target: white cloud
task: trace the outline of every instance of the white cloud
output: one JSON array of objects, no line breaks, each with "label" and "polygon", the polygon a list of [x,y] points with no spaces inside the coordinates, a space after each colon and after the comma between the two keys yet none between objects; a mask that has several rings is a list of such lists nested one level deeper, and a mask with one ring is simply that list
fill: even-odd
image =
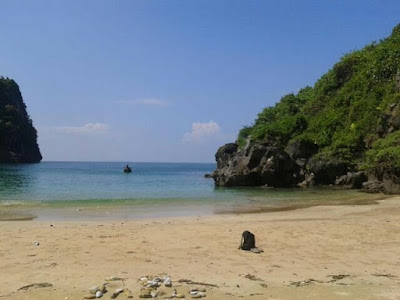
[{"label": "white cloud", "polygon": [[220,134],[221,130],[219,125],[215,122],[211,121],[207,123],[202,123],[196,122],[192,123],[192,131],[189,133],[185,133],[182,139],[183,143],[202,143],[208,140],[213,139],[214,139],[220,136]]},{"label": "white cloud", "polygon": [[160,99],[152,98],[147,98],[145,99],[127,100],[115,101],[115,103],[124,104],[141,105],[157,107],[164,107],[169,105],[170,104],[166,101]]},{"label": "white cloud", "polygon": [[79,127],[68,126],[60,127],[55,127],[55,131],[70,134],[84,134],[99,133],[103,133],[108,131],[109,127],[108,125],[101,123],[88,123],[84,125]]}]

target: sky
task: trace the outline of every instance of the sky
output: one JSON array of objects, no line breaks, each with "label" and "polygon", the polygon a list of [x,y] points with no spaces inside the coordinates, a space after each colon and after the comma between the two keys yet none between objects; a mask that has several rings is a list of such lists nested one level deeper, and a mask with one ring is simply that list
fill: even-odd
[{"label": "sky", "polygon": [[18,83],[34,125],[38,131],[38,141],[44,161],[110,161],[133,162],[214,162],[214,154],[221,145],[235,141],[238,132],[244,125],[251,125],[259,112],[265,107],[274,105],[283,95],[294,92],[307,85],[311,86],[345,54],[390,35],[394,26],[400,23],[400,1],[343,0],[307,1],[282,0],[270,1],[241,0],[196,1],[72,0],[0,0],[0,76],[11,77]]}]

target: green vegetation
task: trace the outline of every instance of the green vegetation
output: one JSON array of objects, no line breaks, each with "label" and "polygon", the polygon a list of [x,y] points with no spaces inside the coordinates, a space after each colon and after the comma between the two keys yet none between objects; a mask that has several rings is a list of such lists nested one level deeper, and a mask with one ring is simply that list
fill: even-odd
[{"label": "green vegetation", "polygon": [[386,172],[397,174],[400,174],[400,130],[390,134],[386,137],[382,139],[377,140],[373,145],[371,149],[366,152],[366,162],[363,168],[369,169],[373,169],[378,174],[382,174]]},{"label": "green vegetation", "polygon": [[396,79],[400,71],[400,24],[394,28],[391,36],[377,43],[373,43],[360,50],[344,55],[337,64],[317,81],[314,87],[306,87],[297,93],[284,96],[275,106],[266,108],[260,113],[252,126],[245,127],[239,132],[238,139],[239,146],[243,146],[248,138],[251,142],[258,141],[263,141],[276,146],[285,147],[290,141],[299,140],[315,143],[319,149],[318,156],[337,158],[353,165],[359,165],[367,160],[366,167],[372,169],[391,166],[395,168],[400,167],[400,155],[399,144],[393,141],[400,140],[400,134],[396,132],[385,137],[387,133],[384,115],[390,114],[390,108],[400,103],[399,84]]}]

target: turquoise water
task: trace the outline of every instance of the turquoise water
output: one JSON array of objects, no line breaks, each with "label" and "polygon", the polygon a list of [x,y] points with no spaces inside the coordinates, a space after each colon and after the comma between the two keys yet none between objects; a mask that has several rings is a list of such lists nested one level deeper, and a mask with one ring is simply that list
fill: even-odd
[{"label": "turquoise water", "polygon": [[210,172],[215,168],[215,164],[148,163],[129,163],[134,172],[127,174],[122,172],[124,164],[112,162],[44,162],[39,164],[13,165],[4,165],[0,167],[0,201],[48,201],[52,202],[59,201],[93,200],[148,199],[175,198],[203,198],[213,196],[213,180],[204,180],[203,175]]},{"label": "turquoise water", "polygon": [[204,178],[204,173],[211,173],[215,168],[215,164],[185,163],[129,163],[134,172],[126,174],[121,171],[125,163],[109,162],[43,162],[39,164],[0,165],[0,213],[30,214],[42,219],[55,217],[76,218],[83,216],[87,218],[135,218],[144,217],[206,215],[218,213],[253,212],[302,207],[319,204],[333,204],[371,200],[377,197],[353,191],[334,191],[330,189],[305,189],[215,188],[213,180]]}]

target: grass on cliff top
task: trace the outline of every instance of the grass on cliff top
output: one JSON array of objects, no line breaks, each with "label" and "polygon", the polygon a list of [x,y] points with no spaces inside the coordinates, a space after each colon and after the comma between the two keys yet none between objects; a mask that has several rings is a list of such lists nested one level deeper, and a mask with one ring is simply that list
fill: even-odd
[{"label": "grass on cliff top", "polygon": [[[393,29],[391,36],[378,42],[374,42],[360,50],[344,55],[338,63],[318,80],[313,87],[305,87],[296,94],[289,94],[283,97],[275,106],[266,108],[259,114],[253,125],[244,127],[238,134],[238,146],[244,146],[246,139],[257,141],[266,141],[272,145],[284,147],[291,141],[300,140],[315,143],[319,148],[319,155],[326,157],[335,157],[347,162],[354,164],[364,161],[365,152],[375,142],[375,148],[381,154],[384,147],[394,158],[396,150],[386,146],[385,141],[379,142],[380,136],[376,133],[378,128],[386,126],[382,120],[382,116],[387,113],[391,105],[396,105],[400,103],[400,94],[396,85],[400,70],[400,24]],[[368,153],[368,166],[372,169],[380,160],[372,159],[374,151]]]}]

